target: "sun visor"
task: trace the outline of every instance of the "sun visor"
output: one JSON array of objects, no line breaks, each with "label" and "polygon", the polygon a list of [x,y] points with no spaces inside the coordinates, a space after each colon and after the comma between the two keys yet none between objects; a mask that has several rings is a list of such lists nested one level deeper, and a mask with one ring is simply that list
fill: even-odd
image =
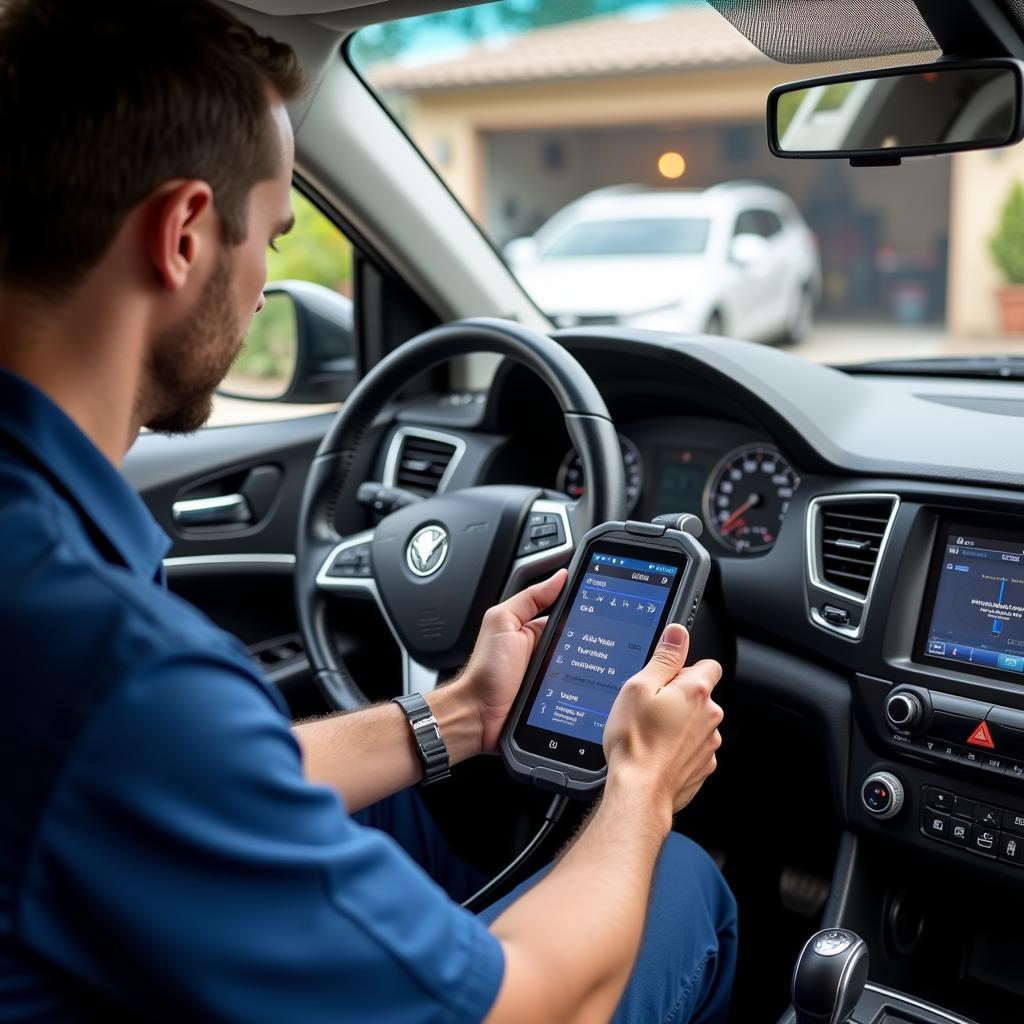
[{"label": "sun visor", "polygon": [[796,64],[848,60],[902,54],[919,54],[940,49],[913,0],[747,0],[706,0],[763,53],[775,61]]}]

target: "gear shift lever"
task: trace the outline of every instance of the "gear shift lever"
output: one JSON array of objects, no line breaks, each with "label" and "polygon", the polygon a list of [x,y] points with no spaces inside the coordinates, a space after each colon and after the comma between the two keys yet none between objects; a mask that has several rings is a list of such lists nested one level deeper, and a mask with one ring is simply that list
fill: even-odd
[{"label": "gear shift lever", "polygon": [[792,1001],[796,1014],[797,1024],[846,1024],[860,999],[868,974],[868,951],[864,940],[848,929],[828,929],[817,933],[808,940],[797,960],[792,979]]}]

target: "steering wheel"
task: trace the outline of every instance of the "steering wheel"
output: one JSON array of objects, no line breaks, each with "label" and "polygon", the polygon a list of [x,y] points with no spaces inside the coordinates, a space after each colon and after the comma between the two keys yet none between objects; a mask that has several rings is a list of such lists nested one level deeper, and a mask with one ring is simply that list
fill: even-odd
[{"label": "steering wheel", "polygon": [[[597,523],[624,517],[627,500],[618,435],[599,390],[575,358],[552,339],[512,322],[483,318],[456,322],[427,331],[398,347],[366,374],[332,422],[311,465],[304,487],[297,540],[295,579],[298,620],[309,661],[321,691],[332,706],[346,711],[369,703],[346,668],[327,618],[328,604],[334,596],[358,594],[375,599],[402,652],[403,692],[424,692],[436,686],[439,671],[456,667],[468,659],[484,611],[531,580],[568,562],[578,537]],[[379,438],[389,421],[382,415],[390,398],[412,379],[451,358],[476,352],[498,354],[520,362],[534,372],[558,400],[570,438],[580,456],[587,483],[585,496],[573,504],[567,496],[519,485],[474,486],[438,494],[393,511],[373,528],[342,536],[345,518],[352,525],[358,487],[371,472]],[[543,549],[530,536],[537,525],[547,527]],[[529,395],[523,395],[523,416],[529,415]]]}]

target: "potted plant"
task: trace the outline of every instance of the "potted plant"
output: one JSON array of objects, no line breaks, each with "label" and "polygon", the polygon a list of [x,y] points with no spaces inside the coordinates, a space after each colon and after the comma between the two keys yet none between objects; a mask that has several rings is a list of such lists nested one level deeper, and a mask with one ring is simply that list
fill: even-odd
[{"label": "potted plant", "polygon": [[1018,181],[1012,187],[1003,209],[997,230],[990,239],[990,250],[994,260],[1007,282],[997,293],[999,301],[1002,326],[1004,332],[1017,334],[1024,333],[1024,185]]}]

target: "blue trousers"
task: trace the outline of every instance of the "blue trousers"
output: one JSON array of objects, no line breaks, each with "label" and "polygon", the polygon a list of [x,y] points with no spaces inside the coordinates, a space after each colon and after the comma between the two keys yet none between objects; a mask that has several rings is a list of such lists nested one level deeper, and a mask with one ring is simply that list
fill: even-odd
[{"label": "blue trousers", "polygon": [[[668,838],[658,863],[640,951],[628,985],[613,1018],[613,1024],[725,1024],[735,969],[737,924],[736,905],[732,893],[712,860],[696,843],[674,832]],[[415,791],[408,790],[354,815],[357,821],[389,833],[455,900],[463,901],[487,881],[481,873],[460,861],[452,852]],[[480,915],[489,923],[552,868],[549,864]]]}]

